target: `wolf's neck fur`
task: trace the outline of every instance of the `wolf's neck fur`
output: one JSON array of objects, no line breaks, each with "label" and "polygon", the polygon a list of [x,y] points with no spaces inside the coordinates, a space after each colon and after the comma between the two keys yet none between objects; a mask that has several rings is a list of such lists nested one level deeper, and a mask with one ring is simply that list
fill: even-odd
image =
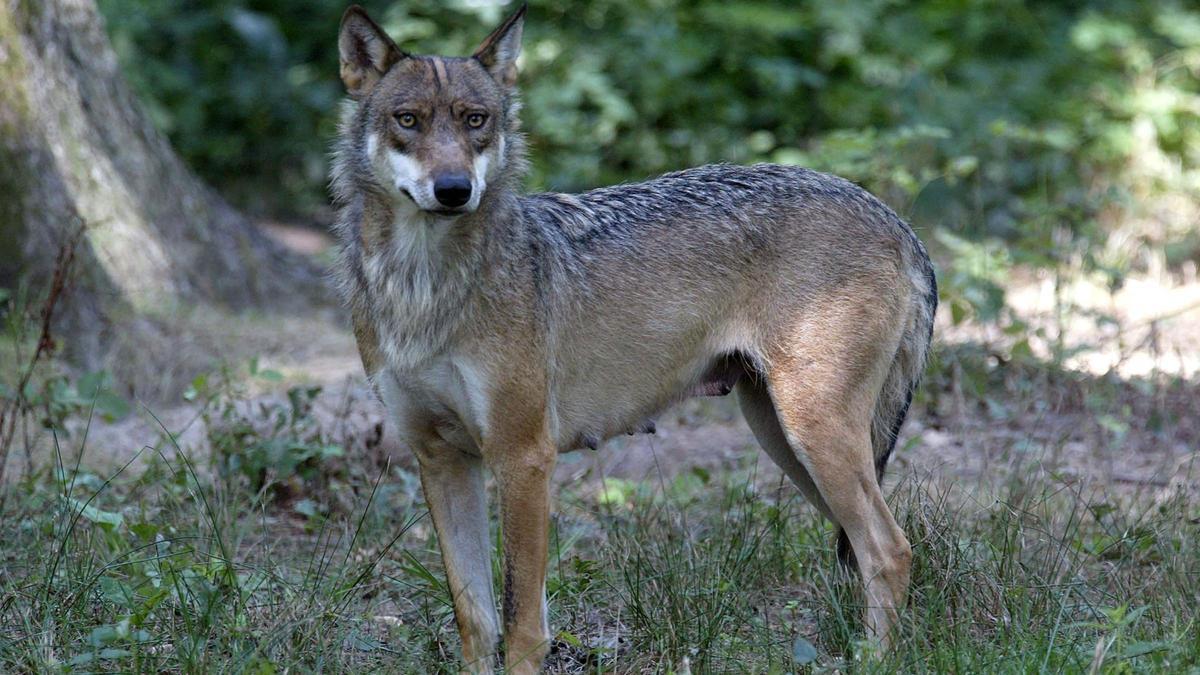
[{"label": "wolf's neck fur", "polygon": [[443,351],[461,327],[468,324],[476,311],[478,291],[483,278],[489,228],[496,227],[495,195],[476,212],[451,221],[422,212],[411,202],[377,204],[379,217],[387,216],[387,234],[375,249],[364,253],[362,262],[363,276],[380,330],[381,346],[391,365],[399,367],[415,366]]},{"label": "wolf's neck fur", "polygon": [[469,273],[475,266],[470,246],[462,246],[443,224],[416,209],[415,204],[388,204],[379,213],[387,218],[387,234],[378,246],[364,255],[363,272],[380,332],[381,346],[390,364],[401,367],[415,365],[441,351],[453,335],[461,320],[451,308],[465,309],[471,286]]}]

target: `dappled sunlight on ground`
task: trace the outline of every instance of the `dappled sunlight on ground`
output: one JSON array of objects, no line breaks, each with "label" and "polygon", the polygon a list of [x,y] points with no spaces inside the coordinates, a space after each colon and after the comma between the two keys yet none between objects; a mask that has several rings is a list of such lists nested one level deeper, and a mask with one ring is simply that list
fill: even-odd
[{"label": "dappled sunlight on ground", "polygon": [[[1043,272],[1034,277],[1015,281],[1007,291],[1008,304],[1032,329],[1028,335],[1033,354],[1040,359],[1051,360],[1061,335],[1065,367],[1097,375],[1112,371],[1123,377],[1143,377],[1160,374],[1194,379],[1200,375],[1200,281],[1185,282],[1159,278],[1129,278],[1119,290],[1111,291],[1103,284],[1084,279],[1067,282],[1057,289],[1053,273]],[[944,317],[937,334],[945,342],[982,341],[1000,345],[1011,340],[1012,336],[1005,337],[999,327],[973,324],[951,327]]]}]

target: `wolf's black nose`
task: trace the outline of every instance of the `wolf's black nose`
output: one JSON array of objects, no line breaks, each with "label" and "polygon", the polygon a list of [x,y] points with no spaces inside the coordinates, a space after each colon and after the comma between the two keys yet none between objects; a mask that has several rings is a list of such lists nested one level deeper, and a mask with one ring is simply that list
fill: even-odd
[{"label": "wolf's black nose", "polygon": [[466,204],[471,199],[472,187],[469,176],[465,174],[444,174],[436,178],[434,182],[434,196],[441,205],[450,208],[457,208]]}]

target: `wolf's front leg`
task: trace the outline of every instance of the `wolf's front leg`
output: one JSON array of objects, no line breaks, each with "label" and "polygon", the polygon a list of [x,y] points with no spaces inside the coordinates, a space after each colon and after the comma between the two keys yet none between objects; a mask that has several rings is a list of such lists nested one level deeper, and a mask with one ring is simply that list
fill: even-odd
[{"label": "wolf's front leg", "polygon": [[490,463],[496,478],[500,501],[504,556],[504,594],[503,607],[506,672],[520,674],[539,672],[550,643],[545,598],[545,585],[548,550],[550,512],[550,483],[556,460],[556,452],[548,442],[538,442],[519,447],[513,447]]},{"label": "wolf's front leg", "polygon": [[453,597],[456,620],[462,641],[465,672],[472,673],[492,673],[499,630],[493,589],[487,504],[482,459],[464,453],[439,441],[431,441],[417,452],[423,488],[440,544],[449,587]]}]

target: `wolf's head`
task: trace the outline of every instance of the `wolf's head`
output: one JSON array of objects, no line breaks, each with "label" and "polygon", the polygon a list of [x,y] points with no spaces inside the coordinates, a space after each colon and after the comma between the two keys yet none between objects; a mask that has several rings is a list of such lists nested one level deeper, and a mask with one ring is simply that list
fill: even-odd
[{"label": "wolf's head", "polygon": [[375,182],[399,201],[410,200],[419,210],[435,215],[452,217],[476,210],[489,185],[504,168],[507,136],[515,127],[515,79],[525,11],[524,4],[467,57],[416,56],[403,52],[359,6],[350,7],[343,16],[339,36],[340,74],[350,96],[358,101],[359,149]]}]

